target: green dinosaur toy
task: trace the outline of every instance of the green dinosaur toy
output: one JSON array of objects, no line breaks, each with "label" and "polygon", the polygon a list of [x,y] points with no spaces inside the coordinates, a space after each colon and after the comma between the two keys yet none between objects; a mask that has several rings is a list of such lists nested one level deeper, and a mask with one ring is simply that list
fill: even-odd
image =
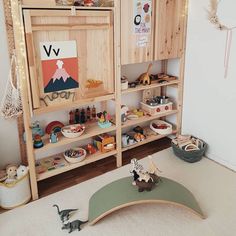
[{"label": "green dinosaur toy", "polygon": [[74,220],[76,221],[69,222],[63,225],[62,230],[65,229],[69,229],[69,233],[73,232],[75,230],[81,231],[80,230],[82,229],[79,227],[83,224],[87,223],[89,221],[85,221],[85,222],[78,220]]},{"label": "green dinosaur toy", "polygon": [[58,216],[59,215],[62,222],[66,221],[65,220],[66,217],[66,220],[69,220],[70,213],[74,211],[76,211],[79,209],[69,209],[61,210],[60,212],[59,206],[55,204],[54,203],[53,207],[56,207],[58,212]]}]

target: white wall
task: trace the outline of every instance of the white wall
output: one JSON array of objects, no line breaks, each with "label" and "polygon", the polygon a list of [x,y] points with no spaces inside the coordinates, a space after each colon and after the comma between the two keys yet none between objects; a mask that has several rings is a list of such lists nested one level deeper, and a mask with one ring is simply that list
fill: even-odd
[{"label": "white wall", "polygon": [[[7,121],[2,118],[0,118],[0,167],[4,167],[6,164],[13,163],[17,163],[20,161],[19,152],[18,137],[17,126],[15,121]],[[1,74],[0,81],[0,101],[1,101],[4,93],[7,80],[9,66],[7,42],[6,34],[5,29],[5,22],[3,8],[3,1],[0,1],[0,40],[1,44],[0,49],[0,70]]]},{"label": "white wall", "polygon": [[[229,68],[228,78],[224,80],[224,56],[226,33],[215,29],[207,20],[206,11],[210,1],[202,0],[190,0],[189,9],[187,48],[185,78],[184,101],[183,128],[183,132],[193,134],[202,138],[210,145],[207,154],[208,157],[229,167],[236,170],[235,134],[236,128],[235,124],[236,118],[236,110],[235,106],[236,102],[236,30],[234,30]],[[219,7],[219,17],[222,22],[229,26],[236,26],[236,17],[235,13],[236,5],[236,0],[228,0],[226,1],[221,1]]]}]

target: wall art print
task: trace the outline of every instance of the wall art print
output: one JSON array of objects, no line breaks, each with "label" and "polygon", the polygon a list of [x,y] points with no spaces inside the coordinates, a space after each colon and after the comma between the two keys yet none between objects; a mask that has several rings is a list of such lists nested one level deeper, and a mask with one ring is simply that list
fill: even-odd
[{"label": "wall art print", "polygon": [[78,65],[77,50],[76,41],[57,41],[53,42],[40,42],[40,49],[42,69],[44,89],[44,93],[48,93],[67,90],[71,89],[75,89],[79,87],[78,76]]},{"label": "wall art print", "polygon": [[151,18],[152,10],[152,0],[133,0],[134,4],[134,18],[133,22],[134,28],[134,33],[137,34],[150,34],[151,32],[151,26],[152,16]]}]

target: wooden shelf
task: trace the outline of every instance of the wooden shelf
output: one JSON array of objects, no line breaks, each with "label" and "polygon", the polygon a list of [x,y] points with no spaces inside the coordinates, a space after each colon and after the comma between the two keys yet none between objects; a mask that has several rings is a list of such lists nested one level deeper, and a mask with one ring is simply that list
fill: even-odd
[{"label": "wooden shelf", "polygon": [[54,10],[52,9],[61,10],[72,10],[70,9],[75,8],[77,10],[114,10],[114,7],[94,7],[72,6],[65,6],[59,5],[53,6],[47,5],[49,6],[45,5],[45,6],[34,4],[36,5],[22,5],[22,8],[25,9],[49,9]]},{"label": "wooden shelf", "polygon": [[[53,170],[48,171],[44,173],[40,174],[37,175],[37,181],[41,181],[43,180],[59,174],[66,172],[79,167],[86,165],[91,163],[108,157],[117,154],[117,151],[115,150],[113,151],[112,151],[105,153],[98,152],[92,155],[88,155],[84,161],[77,163],[73,163],[75,164],[68,163],[63,167],[58,168]],[[58,154],[61,156],[63,156],[63,154]]]},{"label": "wooden shelf", "polygon": [[78,106],[82,106],[93,103],[106,101],[110,100],[114,100],[115,98],[115,94],[108,94],[110,95],[106,95],[97,97],[82,99],[78,101],[73,102],[63,103],[59,105],[50,106],[37,109],[36,109],[33,111],[34,115],[41,115],[46,113],[53,112],[61,110],[64,110],[65,108],[70,109],[77,108]]},{"label": "wooden shelf", "polygon": [[178,110],[172,110],[167,112],[166,112],[158,114],[159,115],[153,116],[144,116],[140,118],[133,120],[127,120],[122,126],[122,128],[125,128],[135,125],[149,121],[151,121],[162,117],[169,116],[175,114],[179,113],[178,112]]},{"label": "wooden shelf", "polygon": [[166,137],[172,134],[176,134],[177,132],[177,130],[174,130],[171,134],[165,135],[152,135],[147,138],[146,139],[142,141],[126,147],[122,148],[122,152],[132,149],[145,144],[159,139]]},{"label": "wooden shelf", "polygon": [[94,123],[89,123],[85,124],[85,128],[86,127],[84,132],[80,137],[72,139],[67,138],[63,136],[61,136],[59,137],[59,141],[56,143],[51,143],[50,144],[48,135],[45,135],[43,138],[44,145],[42,148],[38,149],[34,149],[34,151],[36,154],[52,149],[69,144],[70,144],[83,140],[96,136],[100,134],[111,132],[116,130],[116,126],[114,125],[108,128],[100,128],[96,122],[92,122]]},{"label": "wooden shelf", "polygon": [[154,83],[150,85],[139,85],[134,88],[129,88],[126,90],[122,90],[121,92],[122,94],[126,94],[134,92],[141,91],[143,90],[156,88],[166,86],[175,85],[179,84],[179,80],[177,79],[169,82],[163,83]]}]

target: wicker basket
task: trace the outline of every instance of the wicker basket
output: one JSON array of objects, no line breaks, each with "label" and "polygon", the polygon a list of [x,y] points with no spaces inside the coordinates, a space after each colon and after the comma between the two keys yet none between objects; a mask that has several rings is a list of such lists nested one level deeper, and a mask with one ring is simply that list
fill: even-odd
[{"label": "wicker basket", "polygon": [[190,151],[186,151],[182,149],[181,149],[176,145],[173,142],[171,143],[174,154],[181,159],[187,162],[192,163],[197,162],[201,160],[206,150],[207,146],[207,145],[204,141],[200,140],[203,142],[203,147],[199,150]]}]

